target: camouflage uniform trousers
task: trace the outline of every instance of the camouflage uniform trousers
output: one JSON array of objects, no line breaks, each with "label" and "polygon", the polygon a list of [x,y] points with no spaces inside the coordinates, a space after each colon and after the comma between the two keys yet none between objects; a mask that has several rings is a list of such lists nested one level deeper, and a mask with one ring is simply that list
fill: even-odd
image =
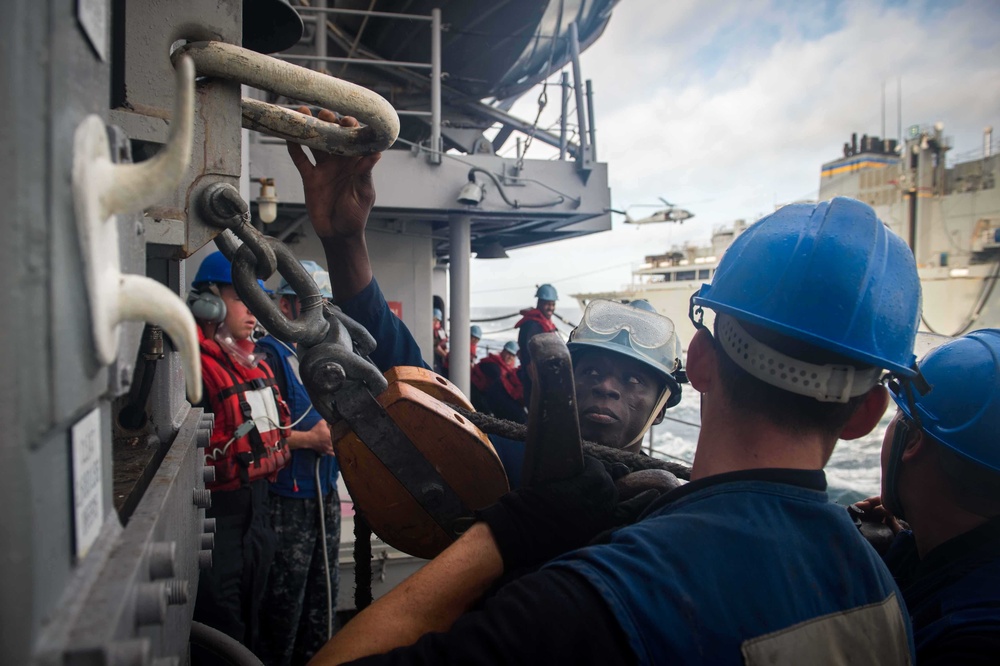
[{"label": "camouflage uniform trousers", "polygon": [[[305,663],[327,642],[327,594],[317,498],[292,498],[271,494],[271,524],[278,536],[279,544],[270,573],[268,588],[263,602],[260,626],[260,657],[267,666],[297,666]],[[339,497],[335,486],[324,500],[326,543],[329,560],[334,611],[333,624],[334,632],[339,628],[335,612],[339,581],[338,558],[341,518]]]}]

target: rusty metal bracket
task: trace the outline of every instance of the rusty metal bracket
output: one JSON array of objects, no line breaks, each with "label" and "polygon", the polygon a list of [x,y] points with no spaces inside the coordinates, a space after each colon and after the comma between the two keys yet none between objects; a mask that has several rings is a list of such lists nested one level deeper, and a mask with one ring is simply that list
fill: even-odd
[{"label": "rusty metal bracket", "polygon": [[532,360],[529,370],[533,384],[528,420],[526,447],[522,476],[522,481],[527,487],[544,481],[568,478],[583,471],[582,446],[571,357],[565,344],[558,333],[544,333],[533,336],[528,344]]}]

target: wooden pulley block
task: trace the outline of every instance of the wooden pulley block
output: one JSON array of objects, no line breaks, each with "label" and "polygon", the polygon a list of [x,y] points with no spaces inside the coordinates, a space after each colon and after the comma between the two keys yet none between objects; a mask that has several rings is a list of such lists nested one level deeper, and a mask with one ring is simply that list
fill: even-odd
[{"label": "wooden pulley block", "polygon": [[[373,532],[388,544],[404,552],[423,558],[434,558],[472,524],[473,512],[495,502],[510,489],[503,465],[485,434],[449,405],[408,382],[418,374],[396,368],[386,374],[390,387],[375,398],[360,385],[337,393],[337,410],[345,417],[332,428],[333,444],[344,480],[359,513],[367,520]],[[430,380],[443,397],[453,400],[464,397],[450,382],[438,383],[431,372],[423,371],[432,377],[418,376],[421,381]]]},{"label": "wooden pulley block", "polygon": [[398,381],[412,386],[437,399],[451,406],[471,411],[475,411],[469,400],[458,387],[447,379],[426,368],[411,366],[400,366],[389,369],[384,375],[390,385]]}]

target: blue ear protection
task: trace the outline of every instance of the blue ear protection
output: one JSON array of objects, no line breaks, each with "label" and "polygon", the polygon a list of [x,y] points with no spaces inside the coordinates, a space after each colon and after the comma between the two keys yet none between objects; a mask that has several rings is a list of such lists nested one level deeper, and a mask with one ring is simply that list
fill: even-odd
[{"label": "blue ear protection", "polygon": [[188,296],[188,304],[195,318],[200,321],[212,324],[217,324],[224,321],[227,313],[226,305],[222,298],[214,293],[207,286],[199,289],[192,289]]}]

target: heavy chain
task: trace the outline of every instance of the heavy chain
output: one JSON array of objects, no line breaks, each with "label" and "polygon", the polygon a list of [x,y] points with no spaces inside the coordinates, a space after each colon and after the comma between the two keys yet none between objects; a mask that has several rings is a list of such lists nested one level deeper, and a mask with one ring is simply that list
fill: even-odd
[{"label": "heavy chain", "polygon": [[[250,224],[249,207],[234,187],[223,182],[207,187],[200,201],[202,217],[225,230],[215,239],[220,251],[231,261],[233,285],[237,293],[268,332],[289,345],[297,344],[303,382],[318,412],[331,423],[341,418],[334,406],[334,394],[345,387],[362,388],[377,396],[388,384],[380,371],[366,358],[376,347],[375,340],[366,329],[342,312],[339,307],[325,302],[318,287],[287,246],[277,239],[265,236]],[[289,320],[257,282],[269,278],[276,272],[285,279],[297,296],[300,306],[298,319]]]}]

